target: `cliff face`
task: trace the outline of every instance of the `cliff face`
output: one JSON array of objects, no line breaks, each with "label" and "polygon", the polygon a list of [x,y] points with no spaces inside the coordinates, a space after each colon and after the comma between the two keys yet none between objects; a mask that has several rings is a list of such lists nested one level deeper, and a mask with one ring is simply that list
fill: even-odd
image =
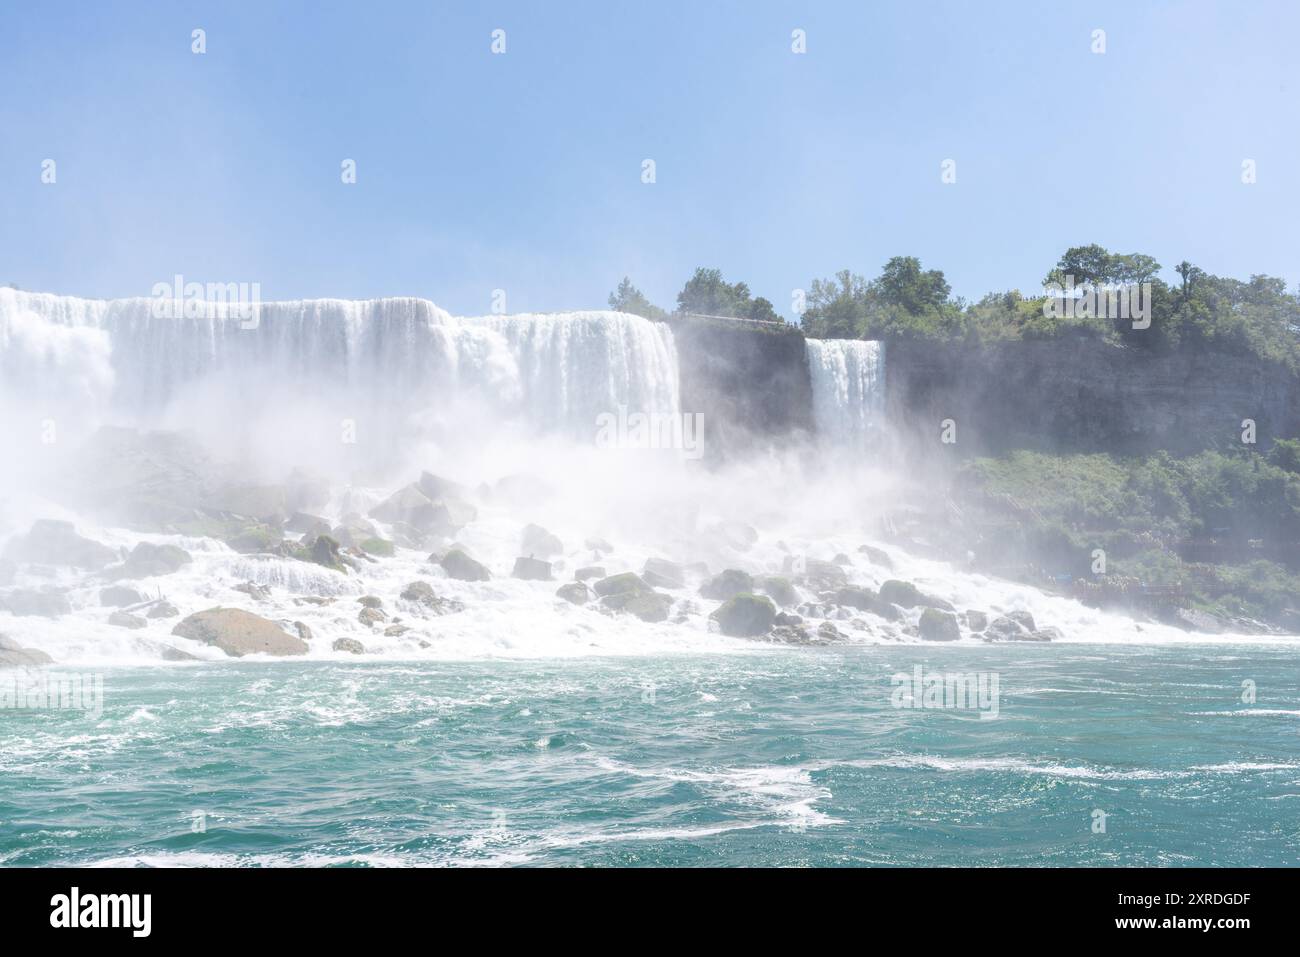
[{"label": "cliff face", "polygon": [[1267,449],[1274,439],[1300,435],[1300,381],[1284,366],[1248,357],[1190,353],[1150,355],[1094,341],[1013,341],[975,351],[962,346],[906,343],[890,344],[885,370],[888,418],[905,432],[938,438],[941,420],[951,418],[957,423],[958,451],[962,456],[1022,447],[1057,452],[1147,453],[1161,448],[1180,453],[1241,444],[1243,419],[1255,419],[1258,448]]},{"label": "cliff face", "polygon": [[670,320],[678,353],[682,411],[704,414],[703,432],[707,458],[716,459],[812,432],[812,396],[803,335],[793,326],[786,330],[719,321],[676,317]]}]

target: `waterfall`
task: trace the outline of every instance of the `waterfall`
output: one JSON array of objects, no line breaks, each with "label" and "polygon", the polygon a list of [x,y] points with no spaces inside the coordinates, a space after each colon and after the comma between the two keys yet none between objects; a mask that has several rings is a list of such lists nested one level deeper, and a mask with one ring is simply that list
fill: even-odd
[{"label": "waterfall", "polygon": [[365,301],[315,300],[261,303],[248,318],[222,308],[198,308],[199,315],[159,316],[155,299],[94,300],[0,289],[0,413],[23,406],[67,422],[177,427],[205,417],[223,418],[228,425],[290,407],[319,409],[344,420],[351,419],[388,434],[441,420],[451,428],[467,418],[477,428],[508,427],[591,440],[597,416],[623,408],[650,413],[679,412],[677,355],[668,326],[630,315],[605,311],[456,318],[425,299],[397,298]]},{"label": "waterfall", "polygon": [[814,419],[817,432],[824,442],[838,449],[866,450],[877,441],[883,422],[884,398],[884,348],[881,342],[860,340],[828,340],[806,339],[806,352],[812,388]]}]

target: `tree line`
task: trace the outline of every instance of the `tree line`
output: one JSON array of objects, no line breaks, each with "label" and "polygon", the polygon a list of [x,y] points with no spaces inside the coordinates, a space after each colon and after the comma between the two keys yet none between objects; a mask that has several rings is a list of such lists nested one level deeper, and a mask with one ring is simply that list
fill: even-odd
[{"label": "tree line", "polygon": [[[1154,351],[1201,349],[1259,356],[1300,368],[1300,291],[1288,292],[1284,279],[1254,274],[1247,280],[1215,276],[1183,260],[1175,268],[1179,281],[1168,283],[1158,277],[1162,265],[1150,255],[1114,253],[1096,244],[1069,248],[1044,278],[1044,284],[1102,289],[1150,285],[1150,324],[1136,327],[1129,317],[1051,309],[1050,297],[1062,295],[1053,288],[1027,295],[1017,289],[989,293],[973,303],[954,296],[942,270],[924,268],[917,257],[893,256],[873,280],[846,269],[831,278],[811,281],[799,327],[811,337],[964,342],[974,345],[1017,339],[1088,338]],[[677,296],[677,312],[783,322],[768,299],[753,296],[746,282],[727,283],[719,269],[697,268]],[[669,317],[625,277],[608,299],[610,308],[658,321]]]}]

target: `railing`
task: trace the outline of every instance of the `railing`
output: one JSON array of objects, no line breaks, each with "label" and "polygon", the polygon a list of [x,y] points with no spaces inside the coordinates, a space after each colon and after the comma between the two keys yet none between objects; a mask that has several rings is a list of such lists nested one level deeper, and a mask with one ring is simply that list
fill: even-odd
[{"label": "railing", "polygon": [[738,323],[795,328],[785,321],[756,320],[747,318],[730,316],[723,316],[683,312],[671,313],[670,318],[688,318],[721,320]]}]

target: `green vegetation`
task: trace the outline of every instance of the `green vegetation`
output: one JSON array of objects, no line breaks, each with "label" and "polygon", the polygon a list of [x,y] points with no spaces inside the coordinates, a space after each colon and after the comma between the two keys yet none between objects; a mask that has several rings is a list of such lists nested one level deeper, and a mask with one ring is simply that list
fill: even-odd
[{"label": "green vegetation", "polygon": [[[1227,617],[1243,616],[1287,624],[1300,606],[1300,576],[1284,562],[1295,562],[1300,532],[1300,441],[1282,441],[1267,457],[1251,451],[1231,454],[1209,451],[1178,460],[1163,452],[1140,458],[1119,458],[1103,454],[1056,456],[1020,450],[998,459],[981,458],[965,463],[959,471],[955,495],[988,527],[987,544],[991,551],[1024,552],[1049,575],[1093,580],[1094,549],[1104,550],[1107,576],[1148,586],[1181,586],[1195,607]],[[1008,520],[1021,530],[1016,536],[996,526]]]},{"label": "green vegetation", "polygon": [[[784,323],[769,300],[762,297],[753,297],[746,282],[729,283],[724,280],[720,270],[699,267],[677,295],[677,312]],[[609,308],[655,320],[667,318],[666,311],[652,304],[627,276],[608,297]]]}]

